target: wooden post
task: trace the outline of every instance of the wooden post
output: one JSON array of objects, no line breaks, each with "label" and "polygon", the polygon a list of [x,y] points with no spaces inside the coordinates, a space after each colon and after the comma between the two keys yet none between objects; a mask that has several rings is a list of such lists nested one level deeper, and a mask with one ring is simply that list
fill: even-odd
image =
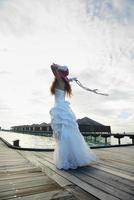
[{"label": "wooden post", "polygon": [[94,141],[96,144],[96,139],[99,135],[100,137],[100,134],[95,134],[97,133],[91,135],[94,137]]},{"label": "wooden post", "polygon": [[113,136],[118,139],[118,143],[120,146],[121,142],[121,138],[125,137],[124,136],[123,134],[118,134],[118,133]]},{"label": "wooden post", "polygon": [[132,144],[134,144],[134,138],[132,138]]},{"label": "wooden post", "polygon": [[107,137],[105,137],[105,144],[107,144]]},{"label": "wooden post", "polygon": [[13,143],[14,146],[19,147],[19,140],[14,140]]},{"label": "wooden post", "polygon": [[107,138],[110,137],[110,134],[100,134],[102,135],[100,136],[105,138],[105,144],[107,144]]},{"label": "wooden post", "polygon": [[118,143],[120,146],[121,141],[120,143],[120,138],[118,138]]},{"label": "wooden post", "polygon": [[129,136],[130,139],[132,139],[132,144],[134,144],[134,135]]}]

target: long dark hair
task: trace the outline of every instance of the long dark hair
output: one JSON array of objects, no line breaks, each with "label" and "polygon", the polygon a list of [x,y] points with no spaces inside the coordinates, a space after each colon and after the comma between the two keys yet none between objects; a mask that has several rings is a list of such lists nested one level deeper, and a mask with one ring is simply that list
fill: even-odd
[{"label": "long dark hair", "polygon": [[[69,84],[70,83],[63,80],[65,84],[65,88],[64,89],[66,94],[70,97],[71,97],[72,93],[71,85]],[[52,95],[56,94],[55,93],[55,90],[58,83],[58,81],[55,77],[54,80],[55,81],[53,81],[51,86],[50,89]]]}]

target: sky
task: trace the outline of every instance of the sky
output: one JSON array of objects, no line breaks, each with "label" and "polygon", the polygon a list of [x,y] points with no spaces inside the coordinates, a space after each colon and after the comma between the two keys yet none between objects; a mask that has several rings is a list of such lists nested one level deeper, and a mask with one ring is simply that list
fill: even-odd
[{"label": "sky", "polygon": [[53,77],[50,66],[54,62],[63,65],[69,65],[70,77],[76,77],[86,86],[92,89],[97,88],[102,92],[109,93],[109,97],[101,96],[85,91],[72,82],[73,96],[69,100],[77,118],[82,118],[86,116],[105,125],[110,125],[113,132],[134,132],[134,37],[134,0],[128,0],[56,0],[0,0],[0,126],[8,130],[11,126],[46,122],[50,122],[49,110],[53,107],[54,99],[49,90]]}]

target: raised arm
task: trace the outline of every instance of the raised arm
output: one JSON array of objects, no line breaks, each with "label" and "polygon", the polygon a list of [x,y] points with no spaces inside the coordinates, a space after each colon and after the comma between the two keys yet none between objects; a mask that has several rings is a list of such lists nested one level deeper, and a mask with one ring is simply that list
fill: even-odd
[{"label": "raised arm", "polygon": [[58,68],[59,65],[58,65],[54,63],[51,65],[51,69],[55,77],[59,80],[61,80],[61,77],[59,73]]}]

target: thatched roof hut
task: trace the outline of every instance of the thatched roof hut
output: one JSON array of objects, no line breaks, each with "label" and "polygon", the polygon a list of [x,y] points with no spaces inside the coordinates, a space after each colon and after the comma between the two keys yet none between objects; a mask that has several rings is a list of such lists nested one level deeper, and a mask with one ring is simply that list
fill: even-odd
[{"label": "thatched roof hut", "polygon": [[96,120],[93,120],[87,117],[83,117],[85,118],[79,119],[77,120],[79,127],[79,128],[81,132],[85,132],[102,133],[106,132],[107,133],[111,133],[111,129],[110,126],[107,126],[95,121]]}]

